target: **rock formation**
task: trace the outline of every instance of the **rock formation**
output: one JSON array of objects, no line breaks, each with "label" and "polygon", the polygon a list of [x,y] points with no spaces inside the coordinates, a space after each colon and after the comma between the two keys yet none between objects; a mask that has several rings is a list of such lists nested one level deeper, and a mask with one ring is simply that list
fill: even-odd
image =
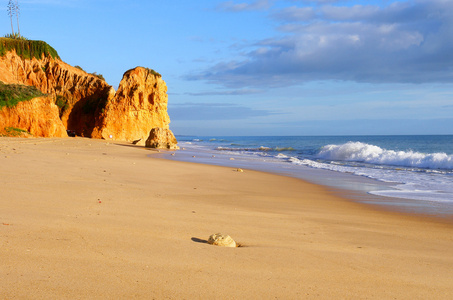
[{"label": "rock formation", "polygon": [[159,128],[153,128],[150,132],[148,138],[145,143],[145,147],[156,148],[179,149],[177,145],[176,147],[177,141],[173,134],[169,129]]},{"label": "rock formation", "polygon": [[[128,71],[124,74],[119,86],[118,90],[113,98],[107,102],[104,113],[101,115],[100,122],[96,127],[93,133],[93,137],[99,138],[124,140],[132,142],[139,140],[138,144],[144,145],[151,132],[158,132],[159,143],[150,145],[150,147],[165,148],[173,148],[176,144],[176,140],[169,129],[170,119],[167,112],[167,104],[168,98],[166,85],[161,76],[152,70],[142,67],[138,67]],[[152,131],[154,128],[159,128],[159,130]]]},{"label": "rock formation", "polygon": [[218,234],[214,234],[209,237],[208,242],[209,244],[218,246],[227,247],[237,247],[236,242],[228,235],[224,235],[220,233],[216,233]]},{"label": "rock formation", "polygon": [[32,100],[20,102],[15,106],[11,108],[3,107],[0,111],[0,129],[8,127],[19,128],[27,131],[34,136],[49,137],[67,137],[66,129],[59,117],[59,109],[54,103],[53,97],[48,96],[33,98]]},{"label": "rock formation", "polygon": [[[144,145],[152,129],[159,127],[157,139],[150,147],[176,148],[176,140],[169,129],[170,120],[167,111],[167,87],[160,75],[152,70],[140,67],[129,70],[124,75],[117,92],[101,78],[65,63],[56,57],[42,55],[41,60],[34,57],[30,59],[21,57],[13,48],[0,57],[0,81],[9,84],[33,85],[49,96],[34,101],[28,105],[23,104],[15,110],[8,109],[2,112],[4,120],[0,120],[0,125],[15,127],[5,119],[8,114],[8,120],[14,119],[13,112],[20,113],[21,124],[32,124],[38,116],[46,116],[50,108],[54,113],[57,106],[51,108],[49,102],[51,98],[58,106],[57,117],[54,121],[44,120],[38,125],[26,125],[40,136],[46,132],[54,132],[52,136],[59,136],[57,128],[46,130],[34,130],[42,127],[45,122],[57,124],[60,119],[64,127],[79,136],[117,140],[134,141],[140,140],[139,144]],[[45,100],[41,107],[44,111],[25,111],[26,107],[38,109],[37,102]]]},{"label": "rock formation", "polygon": [[60,103],[63,108],[60,112],[60,116],[65,128],[75,131],[77,135],[90,137],[95,124],[98,111],[102,109],[108,97],[114,93],[113,88],[104,81],[99,78],[80,69],[71,66],[58,59],[43,56],[42,59],[24,59],[17,55],[15,51],[10,51],[0,58],[0,81],[11,84],[11,83],[29,85],[35,86],[44,93],[54,96]]}]

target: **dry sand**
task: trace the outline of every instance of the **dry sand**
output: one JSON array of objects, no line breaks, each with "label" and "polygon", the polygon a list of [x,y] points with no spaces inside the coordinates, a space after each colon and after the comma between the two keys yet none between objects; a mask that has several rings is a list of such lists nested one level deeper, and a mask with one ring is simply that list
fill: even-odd
[{"label": "dry sand", "polygon": [[[276,299],[453,299],[453,225],[445,221],[382,211],[335,196],[325,188],[296,179],[246,170],[241,173],[228,168],[162,160],[148,157],[153,151],[127,144],[78,138],[56,139],[25,139],[1,138],[0,146],[0,299]],[[228,234],[245,247],[223,248],[203,243],[210,235],[219,232]]]}]

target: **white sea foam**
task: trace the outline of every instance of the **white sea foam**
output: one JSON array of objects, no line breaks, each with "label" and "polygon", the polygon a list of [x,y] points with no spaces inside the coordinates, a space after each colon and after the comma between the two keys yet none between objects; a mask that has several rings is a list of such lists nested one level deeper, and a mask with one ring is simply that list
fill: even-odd
[{"label": "white sea foam", "polygon": [[383,196],[401,198],[439,202],[453,202],[453,176],[449,176],[439,172],[435,173],[428,173],[414,172],[410,170],[401,170],[352,166],[337,164],[327,163],[306,159],[301,160],[295,157],[291,157],[289,161],[294,164],[308,166],[314,168],[323,169],[345,173],[349,173],[374,179],[384,182],[398,183],[393,189],[369,192],[370,193]]},{"label": "white sea foam", "polygon": [[321,151],[319,152],[318,157],[322,159],[340,161],[348,161],[361,162],[380,165],[387,165],[436,169],[442,169],[453,170],[453,155],[448,155],[445,153],[435,153],[427,154],[410,151],[398,151],[382,149],[380,147],[359,142],[350,142],[340,145],[329,145],[322,147]]}]

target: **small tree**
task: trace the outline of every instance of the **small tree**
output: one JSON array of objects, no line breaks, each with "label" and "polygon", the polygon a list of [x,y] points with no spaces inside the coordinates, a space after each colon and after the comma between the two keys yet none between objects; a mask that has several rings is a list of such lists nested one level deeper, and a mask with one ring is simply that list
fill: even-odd
[{"label": "small tree", "polygon": [[12,22],[14,14],[15,16],[16,7],[14,2],[12,1],[14,0],[9,0],[7,7],[8,16],[10,17],[12,33],[12,36],[16,35],[14,34],[13,21]]},{"label": "small tree", "polygon": [[16,0],[15,3],[15,13],[17,21],[17,25],[18,35],[20,39],[21,37],[19,23],[20,8],[18,2],[18,0]]}]

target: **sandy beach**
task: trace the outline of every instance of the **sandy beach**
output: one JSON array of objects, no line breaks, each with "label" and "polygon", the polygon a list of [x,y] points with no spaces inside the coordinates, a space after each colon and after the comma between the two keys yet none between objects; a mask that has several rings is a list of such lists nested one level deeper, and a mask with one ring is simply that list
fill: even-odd
[{"label": "sandy beach", "polygon": [[[151,157],[155,151],[131,144],[79,138],[36,139],[0,138],[0,299],[300,299],[453,299],[453,225],[451,221],[385,211],[340,197],[324,187],[307,183],[298,179],[246,170],[242,173],[230,168],[164,160]],[[219,232],[227,234],[243,246],[238,248],[224,248],[209,245],[205,242],[210,235]]]}]

